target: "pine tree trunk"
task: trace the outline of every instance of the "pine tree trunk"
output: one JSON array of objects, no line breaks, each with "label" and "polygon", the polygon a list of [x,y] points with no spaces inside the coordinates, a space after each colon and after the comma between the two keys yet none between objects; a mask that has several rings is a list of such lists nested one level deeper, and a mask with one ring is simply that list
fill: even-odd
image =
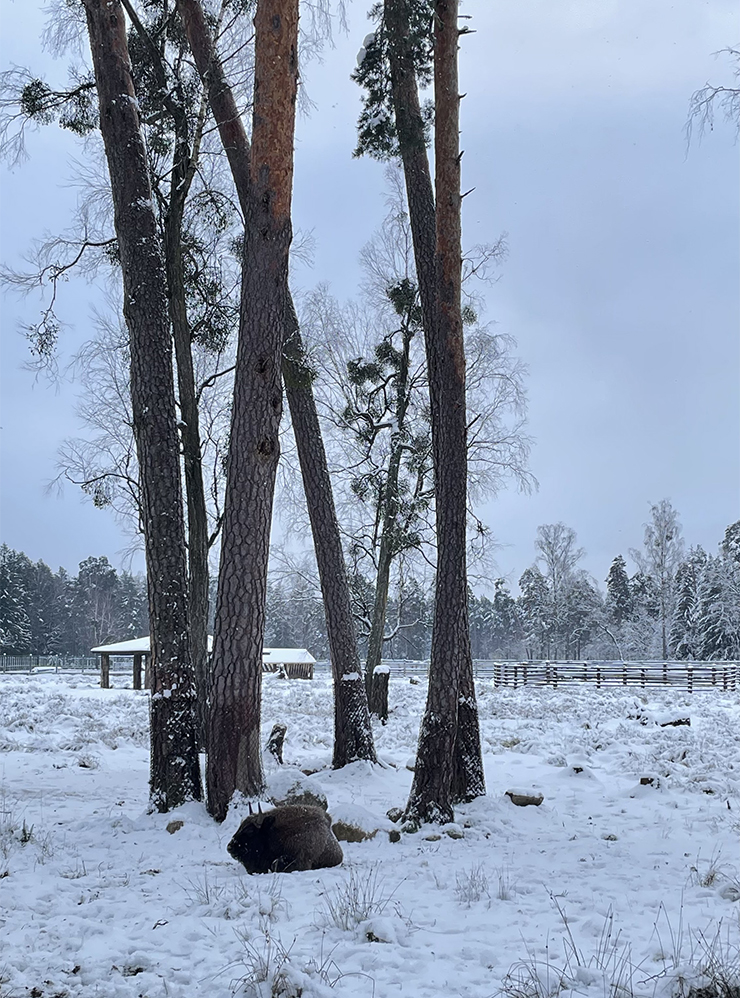
[{"label": "pine tree trunk", "polygon": [[371,713],[380,717],[383,708],[387,716],[387,695],[377,702],[372,690],[377,689],[374,678],[375,668],[381,664],[382,658],[392,562],[397,552],[394,548],[394,537],[398,512],[398,489],[406,413],[408,408],[408,383],[411,334],[404,329],[395,405],[396,425],[391,442],[391,454],[386,478],[381,530],[381,538],[376,579],[375,598],[366,663],[365,680]]},{"label": "pine tree trunk", "polygon": [[460,303],[461,270],[459,156],[459,100],[457,84],[457,3],[435,2],[435,144],[437,202],[435,206],[413,60],[409,45],[409,22],[406,0],[385,0],[385,15],[388,32],[394,109],[403,164],[421,299],[429,375],[436,502],[437,567],[428,698],[420,732],[415,775],[407,807],[407,817],[417,821],[451,820],[453,803],[485,792],[468,623],[466,557],[466,484],[467,480],[465,382],[465,363]]},{"label": "pine tree trunk", "polygon": [[152,202],[152,196],[131,73],[123,11],[118,0],[84,0],[100,109],[100,122],[109,169],[124,287],[124,313],[130,339],[132,408],[140,478],[150,611],[152,672],[150,793],[152,806],[163,812],[188,800],[201,798],[201,792],[194,706],[195,693],[188,624],[186,556],[165,269]]},{"label": "pine tree trunk", "polygon": [[207,647],[209,604],[208,525],[204,484],[198,407],[191,344],[191,330],[187,313],[182,254],[182,226],[190,164],[187,139],[187,120],[179,123],[185,134],[180,139],[172,174],[170,202],[165,223],[164,244],[177,375],[187,516],[191,648],[197,693],[196,709],[200,744],[205,745],[208,684],[207,677],[208,651]]},{"label": "pine tree trunk", "polygon": [[[311,523],[322,589],[334,683],[335,711],[334,767],[338,768],[358,759],[376,760],[364,685],[342,677],[361,673],[352,615],[349,588],[327,464],[311,382],[312,374],[307,368],[295,312],[286,283],[285,291],[286,341],[283,358],[283,373]],[[199,0],[177,0],[197,67],[208,89],[209,99],[229,163],[242,209],[247,217],[252,180],[245,166],[250,160],[250,147],[232,91],[227,81]]]},{"label": "pine tree trunk", "polygon": [[285,325],[285,293],[291,237],[291,206],[297,66],[298,0],[259,0],[255,17],[255,73],[252,144],[250,166],[251,187],[246,208],[240,318],[214,634],[206,780],[208,809],[219,821],[224,818],[235,790],[251,797],[264,788],[260,741],[261,685],[268,558],[276,471],[279,457],[279,425],[282,412],[281,366]]},{"label": "pine tree trunk", "polygon": [[294,431],[313,536],[323,599],[334,686],[335,732],[332,767],[338,768],[357,760],[377,761],[353,622],[350,594],[327,462],[311,382],[297,321],[290,303],[289,312],[293,317],[293,329],[286,344],[283,366],[286,391]]},{"label": "pine tree trunk", "polygon": [[381,664],[390,585],[390,573],[392,561],[390,549],[390,539],[384,531],[381,535],[381,541],[375,587],[375,598],[370,633],[368,639],[368,649],[365,668],[365,683],[371,714],[378,714],[373,697],[373,680],[375,668]]},{"label": "pine tree trunk", "polygon": [[[122,1],[140,40],[149,50],[151,65],[161,92],[162,103],[173,118],[176,139],[170,176],[170,193],[164,218],[164,248],[170,315],[175,350],[185,488],[186,493],[191,651],[197,692],[196,708],[201,746],[205,745],[208,681],[209,537],[205,490],[203,484],[200,426],[192,354],[191,331],[187,312],[181,237],[187,197],[196,171],[191,147],[191,126],[186,112],[187,97],[176,74],[175,84],[172,88],[162,51],[153,40],[140,20],[130,0]],[[201,110],[192,146],[198,146],[202,128]]]},{"label": "pine tree trunk", "polygon": [[392,454],[386,481],[386,501],[384,505],[375,589],[375,598],[371,628],[368,641],[368,651],[365,670],[365,681],[371,713],[379,714],[372,695],[375,668],[381,664],[390,585],[390,577],[393,558],[393,543],[392,534],[396,519],[398,506],[397,493],[401,454],[399,447]]}]

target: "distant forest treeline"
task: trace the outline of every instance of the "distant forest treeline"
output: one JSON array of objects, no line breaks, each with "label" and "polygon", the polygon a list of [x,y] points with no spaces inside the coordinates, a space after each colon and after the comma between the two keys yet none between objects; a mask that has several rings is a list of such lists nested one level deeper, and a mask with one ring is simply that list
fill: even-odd
[{"label": "distant forest treeline", "polygon": [[[643,550],[630,552],[640,569],[630,577],[624,556],[616,556],[607,572],[605,592],[577,564],[584,552],[575,546],[576,533],[562,524],[540,526],[537,539],[538,563],[526,570],[519,581],[521,593],[514,599],[504,579],[495,580],[489,595],[470,593],[469,610],[473,657],[477,659],[661,658],[712,660],[740,658],[740,521],[729,527],[716,555],[707,554],[700,546],[684,550],[675,511],[665,502],[653,507],[653,520],[647,525]],[[74,577],[62,569],[57,572],[4,545],[0,549],[0,645],[7,654],[86,654],[96,645],[149,633],[145,577],[117,571],[104,557],[85,559]],[[323,608],[317,589],[307,578],[297,577],[268,584],[266,646],[307,648],[319,659],[328,657]],[[395,588],[389,606],[384,658],[427,660],[430,651],[433,587],[408,575]],[[357,574],[351,580],[360,637],[363,644],[363,621],[369,620],[374,597],[373,584]]]}]

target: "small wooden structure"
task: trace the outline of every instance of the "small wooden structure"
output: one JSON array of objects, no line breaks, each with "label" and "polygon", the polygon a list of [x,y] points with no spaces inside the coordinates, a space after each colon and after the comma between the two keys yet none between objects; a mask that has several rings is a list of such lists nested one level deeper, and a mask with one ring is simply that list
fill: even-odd
[{"label": "small wooden structure", "polygon": [[284,672],[287,678],[313,679],[315,659],[306,649],[290,648],[263,648],[263,672]]},{"label": "small wooden structure", "polygon": [[[150,640],[149,635],[139,638],[96,647],[90,650],[100,656],[100,688],[110,688],[110,661],[112,657],[127,657],[133,659],[133,689],[142,689],[142,664],[144,668],[144,688],[150,688]],[[264,648],[263,653],[263,672],[283,672],[287,678],[313,679],[315,659],[306,649],[288,648]],[[210,652],[212,645],[212,637],[209,636],[208,645]]]},{"label": "small wooden structure", "polygon": [[90,650],[100,656],[100,688],[110,688],[110,657],[133,657],[133,689],[142,689],[142,665],[145,661],[145,689],[150,687],[149,675],[150,637],[143,637],[96,647]]}]

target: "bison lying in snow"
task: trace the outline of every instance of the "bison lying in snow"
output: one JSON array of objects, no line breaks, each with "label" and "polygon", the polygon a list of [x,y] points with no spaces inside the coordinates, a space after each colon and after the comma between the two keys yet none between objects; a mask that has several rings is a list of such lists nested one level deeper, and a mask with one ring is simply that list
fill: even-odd
[{"label": "bison lying in snow", "polygon": [[343,855],[341,848],[331,829],[331,817],[322,809],[314,806],[284,805],[265,813],[252,814],[244,820],[227,847],[229,854],[241,863],[250,874],[258,873],[303,871],[336,866],[342,863]]}]

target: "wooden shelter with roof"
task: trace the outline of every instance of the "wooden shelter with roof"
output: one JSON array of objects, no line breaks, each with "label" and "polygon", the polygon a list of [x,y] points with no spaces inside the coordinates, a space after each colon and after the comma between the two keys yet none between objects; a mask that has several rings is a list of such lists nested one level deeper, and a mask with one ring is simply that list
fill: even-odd
[{"label": "wooden shelter with roof", "polygon": [[[140,638],[94,647],[91,651],[100,656],[100,684],[102,688],[110,688],[110,660],[114,657],[124,657],[133,659],[133,689],[142,689],[142,665],[144,669],[144,679],[143,688],[151,688],[149,662],[150,664],[150,636],[145,636]],[[290,648],[263,648],[263,672],[283,672],[287,678],[313,679],[315,659],[306,649]],[[209,652],[212,647],[212,637],[209,636],[208,643]]]}]

